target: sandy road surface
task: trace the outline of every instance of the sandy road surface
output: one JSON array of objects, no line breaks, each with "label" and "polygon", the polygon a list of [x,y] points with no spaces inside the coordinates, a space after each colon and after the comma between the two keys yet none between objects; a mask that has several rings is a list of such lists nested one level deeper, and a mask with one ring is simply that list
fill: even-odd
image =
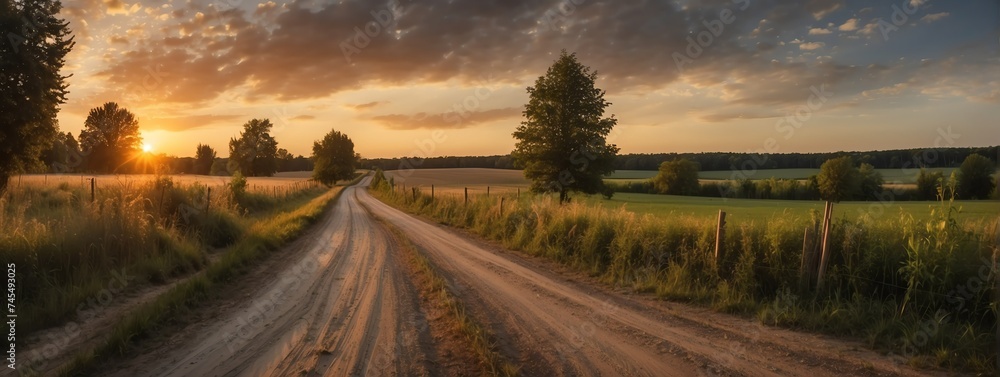
[{"label": "sandy road surface", "polygon": [[759,326],[755,322],[686,306],[612,292],[568,273],[556,273],[561,268],[543,261],[527,259],[485,244],[448,229],[402,213],[371,197],[363,187],[349,187],[319,225],[291,246],[303,249],[298,260],[273,273],[273,279],[231,309],[198,329],[177,344],[141,354],[114,369],[110,375],[204,376],[281,375],[450,375],[434,358],[434,344],[412,283],[406,280],[393,238],[374,221],[373,214],[398,227],[434,263],[475,318],[496,335],[500,352],[527,376],[590,375],[619,376],[768,376],[923,375],[852,343]]},{"label": "sandy road surface", "polygon": [[347,187],[338,202],[316,227],[291,246],[306,248],[298,260],[273,273],[273,279],[249,297],[237,308],[207,324],[200,324],[205,331],[195,332],[181,343],[141,355],[115,368],[110,375],[201,376],[279,376],[302,375],[357,376],[380,375],[426,375],[434,373],[424,345],[428,343],[427,323],[420,310],[417,293],[406,277],[388,233],[377,225],[355,198],[357,187]]},{"label": "sandy road surface", "polygon": [[542,376],[564,375],[645,376],[768,376],[921,375],[873,352],[861,349],[860,345],[777,329],[763,327],[751,321],[690,307],[612,293],[589,284],[575,282],[542,266],[545,262],[529,260],[470,239],[445,228],[410,216],[382,203],[364,191],[356,195],[372,212],[400,229],[444,274],[458,297],[469,307],[478,320],[497,335],[501,352],[511,361],[522,366],[522,374]]}]

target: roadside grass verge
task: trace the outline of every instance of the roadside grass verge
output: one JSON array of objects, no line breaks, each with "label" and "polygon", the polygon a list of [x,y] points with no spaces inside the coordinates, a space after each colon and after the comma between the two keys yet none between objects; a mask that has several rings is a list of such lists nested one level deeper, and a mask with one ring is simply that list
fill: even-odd
[{"label": "roadside grass verge", "polygon": [[311,199],[302,198],[284,203],[270,216],[258,218],[250,224],[246,233],[226,251],[220,259],[206,268],[204,273],[198,274],[179,284],[150,302],[136,308],[128,314],[116,325],[103,343],[93,349],[79,353],[74,360],[59,371],[60,376],[88,375],[100,361],[125,354],[131,345],[139,339],[154,334],[158,327],[183,315],[191,309],[211,298],[211,293],[218,287],[243,274],[250,265],[262,259],[306,230],[309,225],[317,221],[342,192],[344,187],[337,187]]},{"label": "roadside grass verge", "polygon": [[421,292],[429,292],[428,299],[444,308],[448,316],[456,325],[456,330],[463,335],[465,340],[480,362],[484,375],[499,377],[510,377],[518,375],[519,367],[505,360],[496,348],[495,336],[476,322],[468,312],[463,304],[449,291],[447,282],[437,271],[430,261],[420,252],[398,228],[380,218],[376,219],[391,232],[405,253],[406,265],[414,273],[424,278],[416,280],[422,283]]},{"label": "roadside grass verge", "polygon": [[433,199],[417,190],[396,191],[375,172],[371,191],[377,198],[404,211],[429,217],[443,224],[466,229],[511,249],[545,257],[585,272],[607,284],[654,294],[665,299],[701,304],[719,311],[755,317],[762,323],[859,338],[874,348],[904,356],[912,365],[995,374],[997,309],[994,299],[997,276],[992,261],[997,248],[999,221],[984,218],[959,220],[957,207],[950,201],[938,202],[926,217],[917,217],[908,213],[860,216],[856,219],[834,218],[829,239],[829,263],[824,290],[817,290],[814,281],[801,279],[804,229],[817,227],[818,213],[806,219],[779,215],[729,223],[721,260],[714,257],[716,222],[715,216],[651,216],[580,203],[560,205],[549,196],[503,196],[459,198],[443,196]]},{"label": "roadside grass verge", "polygon": [[62,323],[89,309],[97,309],[111,301],[119,292],[147,284],[160,284],[204,269],[213,250],[231,246],[255,220],[320,194],[323,190],[309,183],[265,192],[249,192],[237,197],[228,186],[215,188],[210,195],[208,187],[200,184],[180,185],[167,175],[98,186],[92,197],[88,186],[60,182],[51,185],[28,184],[9,189],[0,199],[0,260],[16,265],[18,312],[18,342],[22,344],[35,331]]}]

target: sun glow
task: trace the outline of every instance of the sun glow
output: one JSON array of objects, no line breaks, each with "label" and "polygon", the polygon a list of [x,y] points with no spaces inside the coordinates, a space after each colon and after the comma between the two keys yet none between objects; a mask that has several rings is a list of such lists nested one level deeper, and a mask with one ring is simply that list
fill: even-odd
[{"label": "sun glow", "polygon": [[152,151],[153,149],[152,145],[148,143],[144,143],[142,146],[142,150],[144,153],[148,153]]}]

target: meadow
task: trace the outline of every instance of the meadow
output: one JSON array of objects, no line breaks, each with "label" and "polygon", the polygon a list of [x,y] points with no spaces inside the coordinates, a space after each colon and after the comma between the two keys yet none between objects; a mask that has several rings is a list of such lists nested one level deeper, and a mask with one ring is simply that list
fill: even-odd
[{"label": "meadow", "polygon": [[[857,338],[878,349],[904,356],[913,365],[995,374],[997,313],[992,287],[998,276],[992,261],[1000,236],[997,201],[962,203],[948,201],[880,205],[883,211],[858,213],[874,203],[838,203],[828,241],[829,262],[823,288],[817,285],[818,232],[821,202],[701,198],[617,193],[614,200],[577,196],[571,204],[561,205],[549,195],[473,195],[467,203],[463,197],[450,195],[430,197],[427,187],[404,191],[375,178],[372,190],[380,199],[406,211],[431,218],[437,222],[469,230],[513,250],[548,258],[589,274],[610,285],[650,293],[666,299],[704,305],[720,311],[753,316],[763,323]],[[719,208],[731,213],[718,258],[715,253],[717,215]],[[456,171],[449,180],[445,171],[434,172],[436,183],[461,186],[479,183]]]},{"label": "meadow", "polygon": [[[699,178],[706,181],[727,180],[735,178],[744,178],[752,180],[761,180],[773,178],[778,179],[804,180],[819,173],[819,169],[762,169],[754,171],[740,172],[735,173],[731,171],[699,171]],[[883,176],[883,178],[887,184],[893,184],[910,185],[914,184],[921,169],[874,169]],[[658,171],[630,170],[621,170],[609,175],[606,179],[618,182],[637,181],[649,179],[656,175]],[[947,178],[956,168],[928,168],[924,170],[931,172],[941,171]]]},{"label": "meadow", "polygon": [[[117,281],[119,291],[124,280],[128,290],[151,284],[157,285],[200,271],[224,255],[230,245],[261,230],[258,223],[305,205],[329,189],[301,178],[258,178],[221,180],[217,177],[183,176],[96,176],[97,182],[92,195],[89,176],[72,175],[16,176],[0,200],[0,259],[16,264],[20,341],[34,331],[74,318],[82,310],[93,309],[96,298]],[[101,297],[100,302],[114,297]]]}]

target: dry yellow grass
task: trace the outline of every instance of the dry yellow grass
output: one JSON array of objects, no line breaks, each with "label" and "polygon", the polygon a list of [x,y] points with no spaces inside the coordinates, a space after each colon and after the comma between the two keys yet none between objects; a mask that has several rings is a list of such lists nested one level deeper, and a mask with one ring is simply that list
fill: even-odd
[{"label": "dry yellow grass", "polygon": [[398,188],[404,185],[408,188],[417,187],[429,194],[431,185],[434,185],[436,194],[463,195],[465,187],[469,189],[469,194],[484,194],[488,186],[491,193],[512,193],[518,190],[525,191],[530,183],[524,178],[522,171],[518,170],[488,169],[482,168],[453,168],[449,169],[425,169],[385,171],[386,178],[393,178]]}]

